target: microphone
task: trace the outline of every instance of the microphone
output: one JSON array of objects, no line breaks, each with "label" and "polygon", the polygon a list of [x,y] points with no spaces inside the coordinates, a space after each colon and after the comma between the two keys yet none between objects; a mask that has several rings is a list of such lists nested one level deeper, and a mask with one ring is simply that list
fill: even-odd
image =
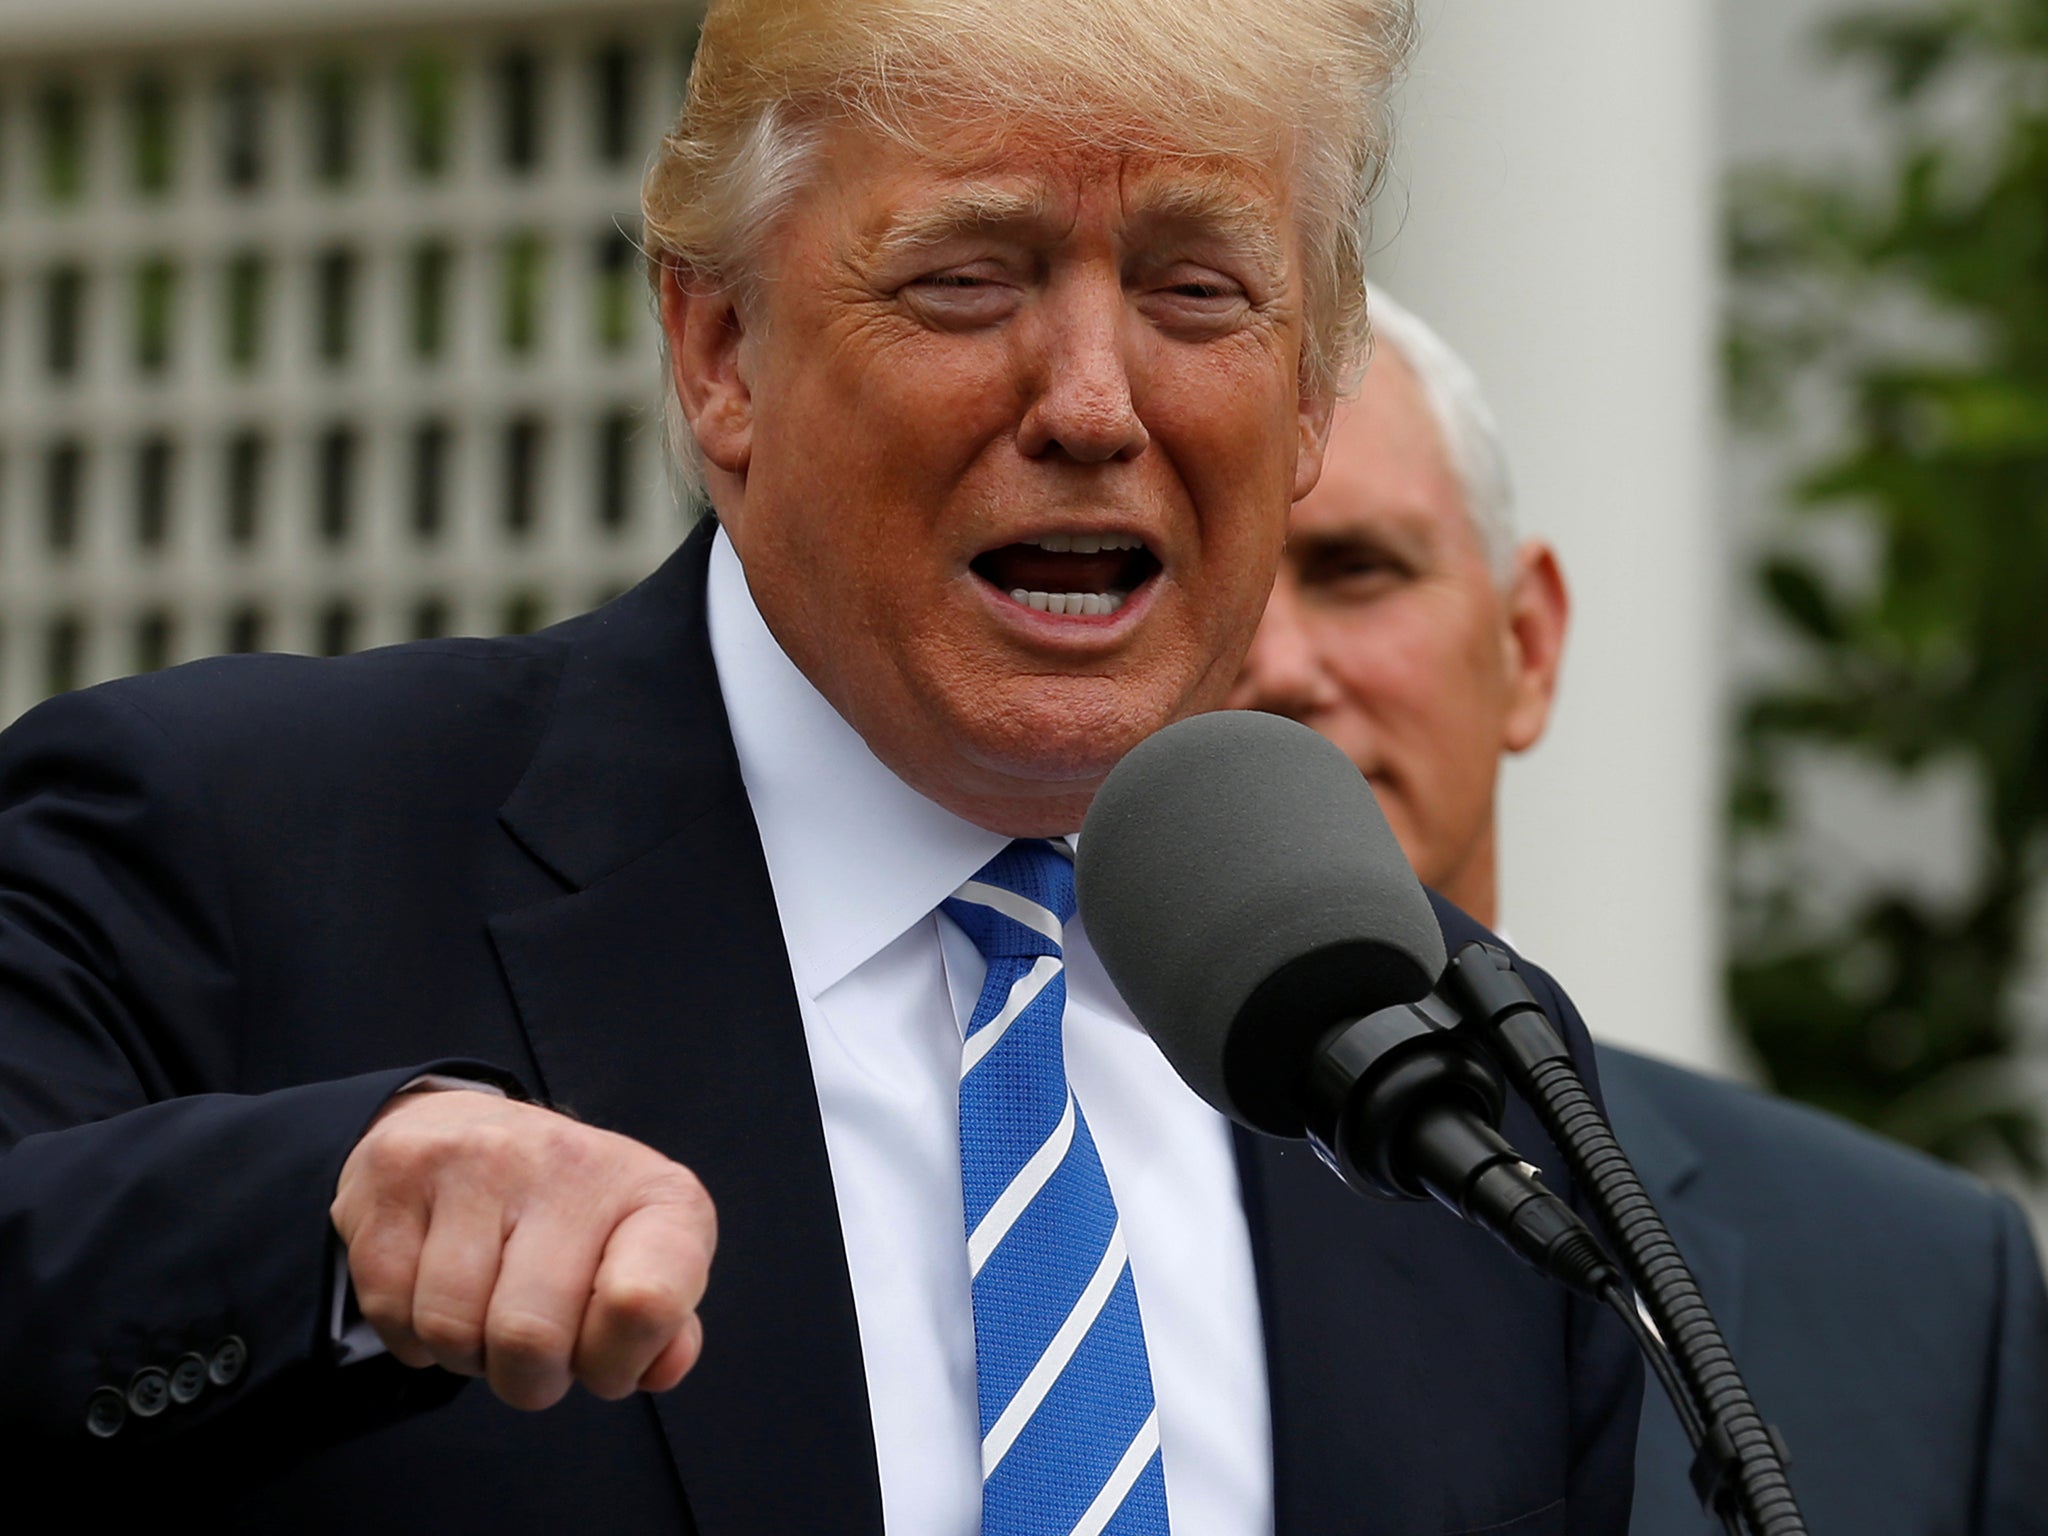
[{"label": "microphone", "polygon": [[1504,1097],[1497,1075],[1450,1032],[1454,1023],[1429,996],[1448,958],[1434,913],[1362,775],[1342,752],[1307,727],[1271,715],[1228,711],[1182,720],[1138,744],[1109,775],[1086,818],[1077,853],[1078,902],[1099,957],[1134,1014],[1182,1078],[1211,1106],[1252,1130],[1308,1140],[1353,1189],[1391,1199],[1432,1197],[1501,1238],[1528,1264],[1596,1297],[1619,1277],[1586,1227],[1497,1133]]},{"label": "microphone", "polygon": [[[1698,1453],[1692,1477],[1703,1504],[1733,1533],[1740,1519],[1761,1536],[1804,1536],[1805,1526],[1784,1474],[1783,1445],[1760,1417],[1690,1272],[1552,1028],[1503,951],[1470,943],[1449,966],[1436,917],[1356,766],[1314,731],[1277,717],[1232,711],[1185,719],[1142,742],[1109,774],[1085,821],[1076,857],[1079,905],[1103,965],[1144,1028],[1187,1084],[1216,1110],[1259,1132],[1307,1139],[1353,1189],[1393,1198],[1431,1196],[1506,1242],[1526,1263],[1602,1301],[1629,1327]],[[1663,1339],[1645,1322],[1621,1277],[1587,1229],[1497,1134],[1503,1093],[1492,1062],[1504,1066],[1579,1178]],[[1465,1049],[1475,1035],[1488,1046],[1488,1065]]]}]

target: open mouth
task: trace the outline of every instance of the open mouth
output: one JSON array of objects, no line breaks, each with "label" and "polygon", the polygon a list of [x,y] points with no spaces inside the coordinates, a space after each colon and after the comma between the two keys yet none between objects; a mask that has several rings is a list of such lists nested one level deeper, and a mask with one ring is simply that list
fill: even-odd
[{"label": "open mouth", "polygon": [[1051,615],[1105,617],[1116,613],[1136,590],[1160,572],[1160,563],[1137,536],[1117,533],[1054,533],[987,551],[970,562],[973,572],[1020,604]]}]

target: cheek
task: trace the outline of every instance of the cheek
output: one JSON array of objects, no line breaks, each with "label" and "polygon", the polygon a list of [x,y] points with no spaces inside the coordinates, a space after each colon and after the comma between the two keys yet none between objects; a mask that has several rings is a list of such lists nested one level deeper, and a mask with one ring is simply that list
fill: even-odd
[{"label": "cheek", "polygon": [[778,352],[758,394],[762,436],[778,451],[756,453],[757,464],[774,464],[779,480],[804,496],[843,503],[855,495],[899,505],[903,487],[954,480],[1015,419],[1013,369],[1000,340],[904,330],[899,324],[841,315],[817,318],[816,327],[793,323],[785,333],[814,338],[799,354]]},{"label": "cheek", "polygon": [[1419,673],[1383,651],[1366,652],[1355,636],[1346,638],[1351,649],[1330,669],[1353,730],[1370,743],[1383,769],[1406,768],[1419,743],[1429,738],[1427,689],[1418,682]]},{"label": "cheek", "polygon": [[1199,530],[1200,568],[1205,601],[1216,605],[1212,616],[1231,631],[1243,626],[1245,641],[1262,613],[1286,535],[1296,458],[1291,385],[1284,390],[1270,373],[1239,366],[1184,370],[1148,393],[1140,408],[1156,447],[1171,464],[1192,507]]},{"label": "cheek", "polygon": [[1465,647],[1422,604],[1403,601],[1398,595],[1332,616],[1322,650],[1332,675],[1351,710],[1363,718],[1390,769],[1426,777],[1437,794],[1491,771],[1488,760],[1497,750],[1498,703],[1486,672],[1475,669]]},{"label": "cheek", "polygon": [[1177,378],[1146,414],[1153,433],[1170,444],[1183,443],[1202,450],[1185,455],[1189,478],[1210,478],[1216,485],[1259,496],[1262,511],[1279,508],[1273,519],[1282,528],[1292,501],[1299,446],[1291,381],[1277,380],[1270,371],[1219,365],[1213,369],[1187,371],[1194,376]]},{"label": "cheek", "polygon": [[1323,652],[1333,673],[1349,697],[1373,714],[1393,717],[1420,714],[1443,679],[1442,660],[1425,625],[1419,625],[1394,597],[1334,612],[1327,621]]}]

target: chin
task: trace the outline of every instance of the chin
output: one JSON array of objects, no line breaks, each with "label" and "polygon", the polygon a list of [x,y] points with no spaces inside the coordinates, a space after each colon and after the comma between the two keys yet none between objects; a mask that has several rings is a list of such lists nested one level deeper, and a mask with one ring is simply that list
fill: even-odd
[{"label": "chin", "polygon": [[1137,744],[1184,712],[1153,697],[1131,697],[1127,690],[1104,679],[1035,680],[1028,694],[991,701],[995,708],[977,708],[962,724],[962,738],[971,743],[970,752],[986,767],[1009,779],[1093,787]]}]

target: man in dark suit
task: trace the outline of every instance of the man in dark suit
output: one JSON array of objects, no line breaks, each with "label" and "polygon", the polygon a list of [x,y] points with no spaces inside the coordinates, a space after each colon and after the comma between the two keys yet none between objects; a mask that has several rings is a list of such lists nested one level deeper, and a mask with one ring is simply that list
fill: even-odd
[{"label": "man in dark suit", "polygon": [[[1824,1115],[1603,1044],[1597,1054],[1612,1123],[1696,1273],[1763,1413],[1788,1439],[1793,1483],[1811,1527],[1881,1536],[2027,1536],[2048,1531],[2048,1318],[2038,1257],[2014,1202],[1960,1174]],[[1379,344],[1358,403],[1340,412],[1321,484],[1296,507],[1281,577],[1233,702],[1295,716],[1332,737],[1365,770],[1421,878],[1486,923],[1496,908],[1494,784],[1502,754],[1527,749],[1542,735],[1558,673],[1568,613],[1562,575],[1547,545],[1514,539],[1501,445],[1471,373],[1424,323],[1377,291],[1368,300]],[[1647,1396],[1639,1441],[1633,1530],[1640,1536],[1709,1536],[1718,1529],[1689,1492],[1690,1449],[1665,1398]]]},{"label": "man in dark suit", "polygon": [[[2038,1254],[2014,1202],[1951,1170],[1824,1114],[1602,1045],[1601,1073],[1614,1126],[1694,1269],[1764,1414],[1788,1437],[1792,1478],[1812,1528],[1917,1536],[1943,1531],[2019,1536],[2048,1531],[2048,1321]],[[1691,1453],[1672,1413],[1647,1410],[1639,1436],[1635,1531],[1643,1536],[1707,1536],[1713,1528],[1681,1492]]]},{"label": "man in dark suit", "polygon": [[[1620,1330],[1435,1210],[1356,1202],[1300,1147],[1239,1137],[1179,1085],[1107,982],[1073,907],[1064,841],[1120,755],[1165,722],[1219,703],[1263,606],[1291,502],[1314,482],[1334,394],[1360,339],[1358,201],[1372,177],[1373,103],[1399,49],[1399,8],[1288,0],[1254,29],[1228,4],[725,0],[708,14],[685,115],[651,173],[646,204],[683,448],[718,511],[650,581],[604,609],[525,640],[429,643],[337,661],[231,658],[54,700],[0,741],[0,1424],[15,1479],[62,1493],[65,1528],[193,1510],[219,1530],[1017,1531],[1458,1533],[1608,1536],[1625,1528],[1638,1374]],[[1569,1003],[1536,971],[1530,981],[1583,1057],[1591,1052]],[[1444,908],[1454,944],[1479,930]]]}]

